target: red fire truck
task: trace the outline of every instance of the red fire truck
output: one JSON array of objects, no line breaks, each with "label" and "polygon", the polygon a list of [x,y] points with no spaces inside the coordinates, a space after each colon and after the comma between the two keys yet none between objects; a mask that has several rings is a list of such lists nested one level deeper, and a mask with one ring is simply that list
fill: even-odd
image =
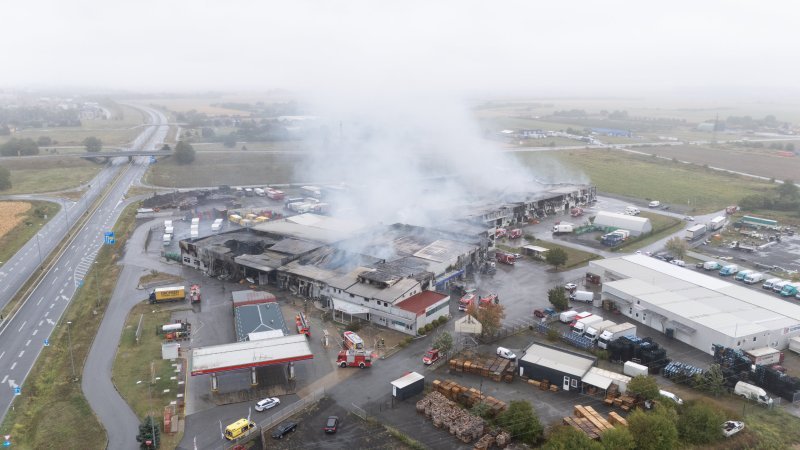
[{"label": "red fire truck", "polygon": [[368,352],[364,350],[342,350],[338,353],[337,362],[336,360],[337,365],[343,368],[348,367],[357,367],[362,368],[371,367],[372,355]]},{"label": "red fire truck", "polygon": [[351,331],[345,331],[343,334],[343,345],[346,349],[353,350],[364,350],[364,345],[363,341],[358,335]]},{"label": "red fire truck", "polygon": [[511,231],[510,229],[509,236],[507,236],[511,239],[515,239],[523,237],[522,236],[522,230],[520,229],[512,229]]},{"label": "red fire truck", "polygon": [[496,228],[495,237],[497,239],[502,238],[507,236],[507,230],[504,228]]},{"label": "red fire truck", "polygon": [[459,311],[465,311],[469,308],[473,301],[479,300],[479,307],[482,307],[492,303],[499,304],[499,299],[498,295],[493,293],[488,295],[484,297],[477,297],[476,293],[472,292],[465,295],[459,301]]},{"label": "red fire truck", "polygon": [[193,284],[190,288],[189,293],[190,303],[192,304],[196,303],[200,303],[201,299],[200,286],[197,284]]},{"label": "red fire truck", "polygon": [[458,306],[459,311],[465,311],[468,309],[472,302],[476,297],[476,293],[474,292],[469,292],[460,298]]},{"label": "red fire truck", "polygon": [[310,325],[306,318],[304,313],[300,312],[295,318],[296,319],[296,323],[298,334],[303,334],[307,336],[307,337],[311,337],[310,329]]},{"label": "red fire truck", "polygon": [[510,265],[514,265],[515,263],[515,258],[513,254],[498,251],[495,255],[496,259],[498,262]]}]

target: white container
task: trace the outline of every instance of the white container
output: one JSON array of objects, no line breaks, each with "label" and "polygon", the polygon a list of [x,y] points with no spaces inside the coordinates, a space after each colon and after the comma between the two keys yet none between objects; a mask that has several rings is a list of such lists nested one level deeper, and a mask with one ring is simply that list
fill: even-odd
[{"label": "white container", "polygon": [[560,313],[559,318],[560,321],[564,323],[570,323],[578,314],[578,312],[573,310],[569,310],[571,311],[565,311]]},{"label": "white container", "polygon": [[171,228],[173,226],[172,221],[173,220],[165,220],[164,223],[164,227],[167,228]]},{"label": "white container", "polygon": [[199,225],[199,223],[200,219],[197,217],[193,218],[192,217],[191,224],[194,225]]},{"label": "white container", "polygon": [[641,375],[646,376],[650,373],[647,367],[633,362],[632,361],[628,361],[624,363],[623,370],[623,374],[633,377]]}]

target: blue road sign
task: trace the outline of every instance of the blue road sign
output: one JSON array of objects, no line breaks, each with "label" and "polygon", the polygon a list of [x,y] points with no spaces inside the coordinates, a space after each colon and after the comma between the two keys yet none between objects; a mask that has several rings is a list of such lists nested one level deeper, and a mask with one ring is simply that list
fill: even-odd
[{"label": "blue road sign", "polygon": [[115,235],[113,231],[109,232],[105,232],[104,235],[104,244],[109,245],[113,245],[115,242]]},{"label": "blue road sign", "polygon": [[78,287],[82,287],[84,283],[83,279],[82,279],[78,281]]},{"label": "blue road sign", "polygon": [[4,441],[3,446],[5,447],[9,447],[11,446],[11,442],[9,441]]},{"label": "blue road sign", "polygon": [[21,393],[21,388],[20,386],[16,386],[15,388],[14,386],[14,395],[20,395]]},{"label": "blue road sign", "polygon": [[44,340],[44,345],[45,347],[49,346],[49,340],[50,339],[46,338]]}]

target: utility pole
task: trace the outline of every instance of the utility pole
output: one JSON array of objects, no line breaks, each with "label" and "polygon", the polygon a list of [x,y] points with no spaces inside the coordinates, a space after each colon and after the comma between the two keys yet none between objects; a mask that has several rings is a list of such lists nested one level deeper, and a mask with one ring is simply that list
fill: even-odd
[{"label": "utility pole", "polygon": [[37,249],[39,257],[39,261],[40,269],[43,262],[40,244],[39,237],[39,231],[37,231],[36,235]]},{"label": "utility pole", "polygon": [[73,352],[71,344],[71,337],[70,326],[73,322],[69,321],[65,323],[67,324],[68,339],[68,343],[69,347],[71,364],[73,382],[77,379],[75,372],[74,359]]}]

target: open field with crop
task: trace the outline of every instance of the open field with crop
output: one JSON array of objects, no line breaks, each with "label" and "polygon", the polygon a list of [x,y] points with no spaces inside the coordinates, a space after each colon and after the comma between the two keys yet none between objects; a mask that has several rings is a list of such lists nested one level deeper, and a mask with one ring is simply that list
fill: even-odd
[{"label": "open field with crop", "polygon": [[5,191],[1,194],[17,194],[51,192],[74,188],[89,181],[102,169],[101,165],[75,157],[53,157],[51,158],[4,158],[0,160],[0,166],[7,168],[11,173],[12,189]]},{"label": "open field with crop", "polygon": [[34,128],[20,130],[12,135],[0,137],[0,144],[13,137],[20,138],[30,138],[35,141],[42,136],[47,136],[56,141],[58,145],[82,145],[83,140],[90,136],[95,136],[102,140],[104,145],[121,145],[129,142],[141,132],[140,126],[144,121],[144,117],[140,111],[124,105],[119,105],[117,111],[120,115],[118,119],[104,120],[81,120],[82,126],[76,127]]},{"label": "open field with crop", "polygon": [[306,162],[306,156],[302,154],[270,154],[244,151],[246,152],[236,152],[234,156],[230,153],[197,152],[195,161],[188,165],[179,165],[174,158],[168,158],[150,166],[143,182],[154,185],[168,187],[179,187],[258,184],[269,184],[286,183],[295,181],[322,182],[327,180],[306,180],[302,174],[302,169]]},{"label": "open field with crop", "polygon": [[800,157],[792,157],[780,156],[776,150],[725,146],[714,147],[700,146],[690,146],[670,146],[635,149],[635,150],[690,162],[701,165],[706,164],[710,166],[782,180],[787,179],[793,179],[797,182],[800,178]]},{"label": "open field with crop", "polygon": [[[164,98],[145,100],[142,102],[159,106],[175,112],[186,112],[194,110],[200,113],[223,116],[227,115],[245,117],[249,116],[249,113],[245,111],[214,106],[211,105],[233,100],[221,97],[209,98],[200,98],[202,97],[192,98],[183,97],[179,98]],[[251,99],[249,100],[236,100],[244,102],[250,101],[251,102],[256,100]]]},{"label": "open field with crop", "polygon": [[699,166],[673,162],[656,158],[631,154],[620,151],[594,149],[590,150],[549,151],[515,154],[521,163],[540,173],[558,174],[559,178],[552,181],[571,182],[590,182],[597,185],[599,191],[611,194],[649,199],[657,199],[666,204],[690,205],[695,214],[717,211],[731,204],[736,204],[744,195],[763,194],[774,188],[774,184],[742,176],[724,173]]},{"label": "open field with crop", "polygon": [[[129,234],[133,229],[138,203],[127,206],[113,228],[118,238],[115,246],[103,246],[97,255],[96,263],[84,279],[84,285],[75,295],[68,308],[50,336],[50,345],[44,349],[25,381],[25,389],[14,401],[14,409],[10,410],[0,426],[0,432],[13,435],[15,448],[26,449],[105,449],[107,444],[106,432],[98,421],[82,393],[80,381],[73,381],[72,376],[66,322],[72,322],[70,333],[77,377],[80,379],[87,355],[100,324],[122,267],[116,263],[121,256]],[[98,306],[97,292],[101,293]]]},{"label": "open field with crop", "polygon": [[[275,141],[273,142],[238,142],[234,148],[225,147],[223,143],[219,142],[205,143],[193,143],[192,145],[195,150],[199,152],[213,151],[228,152],[236,152],[240,151],[244,152],[271,151],[302,151],[307,150],[307,146],[302,141]],[[241,150],[244,145],[247,150],[245,151]]]},{"label": "open field with crop", "polygon": [[[119,346],[112,370],[112,380],[121,395],[141,419],[150,414],[163,423],[163,409],[183,391],[176,381],[169,378],[175,374],[171,360],[161,360],[161,337],[155,334],[156,327],[170,322],[170,311],[161,309],[162,305],[150,305],[144,302],[131,309],[123,329]],[[169,449],[175,448],[182,438],[182,433],[170,434],[162,433],[161,448]],[[142,320],[142,331],[140,341],[136,342],[136,330],[141,316]]]},{"label": "open field with crop", "polygon": [[2,201],[0,205],[0,265],[5,263],[12,256],[42,228],[58,211],[61,207],[56,203],[37,201],[26,202],[18,201]]}]

